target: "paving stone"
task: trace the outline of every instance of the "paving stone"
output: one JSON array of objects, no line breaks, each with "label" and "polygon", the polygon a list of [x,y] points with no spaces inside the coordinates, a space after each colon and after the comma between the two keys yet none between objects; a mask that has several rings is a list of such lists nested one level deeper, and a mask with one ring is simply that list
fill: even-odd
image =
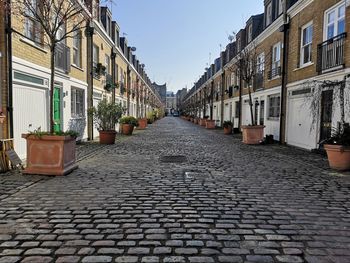
[{"label": "paving stone", "polygon": [[[97,143],[86,143],[76,146],[80,169],[65,177],[48,177],[22,176],[16,173],[0,178],[0,258],[22,262],[144,262],[250,262],[296,262],[322,263],[331,260],[335,263],[350,263],[350,232],[344,230],[350,227],[350,218],[346,209],[350,201],[349,176],[334,176],[327,167],[327,159],[319,155],[280,145],[249,146],[242,144],[240,135],[224,136],[220,129],[210,131],[177,118],[165,118],[143,131],[136,131],[135,136],[118,139],[115,145],[102,146]],[[188,162],[173,164],[157,162],[162,155],[185,155]],[[2,225],[9,225],[16,230],[4,229]]]},{"label": "paving stone", "polygon": [[112,257],[108,256],[86,256],[82,259],[82,263],[107,263],[112,262]]}]

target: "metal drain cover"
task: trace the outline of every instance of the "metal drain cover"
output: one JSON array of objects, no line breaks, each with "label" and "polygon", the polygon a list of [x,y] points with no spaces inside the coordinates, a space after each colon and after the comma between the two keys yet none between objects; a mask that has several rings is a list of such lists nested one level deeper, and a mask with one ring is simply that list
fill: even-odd
[{"label": "metal drain cover", "polygon": [[166,156],[162,156],[159,158],[160,162],[165,163],[183,163],[188,161],[187,157],[182,155],[168,155]]}]

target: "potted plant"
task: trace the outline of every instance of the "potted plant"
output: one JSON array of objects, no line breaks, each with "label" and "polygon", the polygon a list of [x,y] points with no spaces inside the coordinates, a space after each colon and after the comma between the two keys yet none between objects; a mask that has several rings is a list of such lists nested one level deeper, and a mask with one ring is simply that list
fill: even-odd
[{"label": "potted plant", "polygon": [[154,121],[154,117],[153,112],[148,112],[146,115],[147,120],[147,124],[152,124]]},{"label": "potted plant", "polygon": [[252,93],[255,93],[257,88],[260,88],[252,81],[257,77],[264,73],[261,68],[252,65],[259,65],[259,58],[258,60],[260,54],[257,49],[256,42],[252,42],[250,45],[250,48],[245,48],[239,52],[238,57],[237,64],[232,66],[231,70],[237,70],[241,78],[247,86],[250,114],[250,125],[241,125],[243,143],[248,144],[259,144],[263,141],[264,135],[264,125],[257,125],[257,117],[254,113]]},{"label": "potted plant", "polygon": [[88,114],[92,116],[95,126],[99,132],[99,139],[101,144],[114,144],[115,142],[116,132],[115,128],[117,123],[119,119],[125,111],[125,108],[120,105],[122,104],[118,104],[110,102],[106,99],[102,99],[97,106],[98,107],[93,107],[88,110]]},{"label": "potted plant", "polygon": [[199,122],[200,126],[201,126],[205,127],[206,125],[206,120],[210,117],[206,115],[207,116],[203,116],[205,117],[200,119],[200,124]]},{"label": "potted plant", "polygon": [[95,69],[95,73],[99,78],[101,75],[105,75],[106,71],[106,67],[101,63],[97,63]]},{"label": "potted plant", "polygon": [[[304,105],[309,105],[309,110],[312,120],[310,132],[319,125],[323,114],[325,110],[332,121],[335,112],[340,113],[339,120],[337,123],[337,128],[333,128],[325,133],[330,135],[319,143],[319,146],[322,150],[322,146],[327,153],[329,164],[332,169],[339,170],[350,170],[350,130],[349,123],[346,122],[346,116],[349,117],[350,107],[348,96],[350,89],[349,81],[350,75],[348,75],[342,80],[324,80],[320,81],[314,80],[305,82],[304,84],[310,90],[310,94],[304,98]],[[329,92],[331,94],[332,106],[330,109],[325,107],[322,102]]]},{"label": "potted plant", "polygon": [[127,135],[132,135],[134,128],[138,126],[138,121],[135,117],[131,116],[127,116],[120,118],[119,122],[121,125],[122,134]]},{"label": "potted plant", "polygon": [[332,136],[324,141],[324,147],[327,153],[329,164],[332,169],[343,171],[350,170],[350,129],[349,125],[345,125],[345,127],[341,128],[333,129]]},{"label": "potted plant", "polygon": [[40,126],[38,129],[26,134],[22,134],[22,138],[26,139],[27,143],[27,152],[26,167],[23,172],[25,174],[54,175],[59,176],[65,175],[77,168],[75,151],[77,132],[73,131],[61,132],[42,132]]},{"label": "potted plant", "polygon": [[231,121],[224,121],[223,123],[224,133],[225,135],[229,135],[232,134],[233,124]]},{"label": "potted plant", "polygon": [[209,129],[215,129],[215,120],[206,119],[206,128]]},{"label": "potted plant", "polygon": [[139,118],[138,121],[138,125],[139,123],[138,129],[142,130],[147,128],[147,124],[148,122],[147,118]]}]

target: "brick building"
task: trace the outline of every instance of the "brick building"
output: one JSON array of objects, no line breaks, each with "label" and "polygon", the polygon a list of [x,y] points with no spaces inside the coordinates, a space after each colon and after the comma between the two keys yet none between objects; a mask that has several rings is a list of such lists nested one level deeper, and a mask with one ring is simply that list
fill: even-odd
[{"label": "brick building", "polygon": [[[94,0],[86,15],[90,25],[82,31],[75,31],[72,36],[60,42],[56,50],[55,65],[54,116],[55,130],[75,130],[79,132],[81,140],[92,139],[98,135],[98,131],[93,125],[91,117],[87,115],[87,109],[92,106],[96,106],[101,99],[105,98],[119,102],[127,107],[127,114],[142,118],[149,111],[157,107],[164,107],[157,92],[152,86],[142,64],[133,53],[136,49],[129,46],[126,39],[119,36],[119,26],[112,18],[112,14],[107,7],[100,7],[99,2]],[[50,52],[42,40],[41,31],[28,18],[24,19],[11,15],[11,25],[7,20],[0,24],[0,50],[3,56],[0,60],[1,68],[1,75],[2,107],[7,107],[7,120],[3,127],[3,138],[14,137],[15,149],[21,158],[25,158],[26,148],[25,140],[21,138],[21,134],[39,128],[45,132],[49,127]],[[60,31],[67,32],[72,26],[73,21],[67,21]],[[97,68],[105,68],[104,74],[97,74]],[[6,40],[9,37],[12,43],[10,47]],[[11,30],[4,31],[6,26],[11,27]],[[0,14],[1,19],[5,19],[6,15]],[[5,57],[11,54],[8,61]],[[5,8],[0,8],[2,13]]]},{"label": "brick building", "polygon": [[[320,148],[320,142],[330,134],[332,127],[336,127],[340,119],[340,114],[336,106],[337,102],[336,97],[337,88],[324,84],[331,82],[340,82],[349,75],[350,56],[347,55],[349,44],[347,33],[349,29],[349,18],[350,12],[349,1],[335,0],[264,0],[264,13],[252,16],[247,22],[245,27],[236,34],[235,41],[231,42],[210,67],[206,69],[203,75],[189,92],[184,100],[187,107],[187,113],[200,117],[207,115],[216,121],[217,126],[221,126],[224,120],[232,120],[236,129],[243,125],[260,124],[265,126],[265,135],[273,135],[275,140],[308,149]],[[248,50],[256,52],[256,57],[253,64],[254,72],[253,78],[249,84],[244,80],[240,72],[242,60],[242,55]],[[311,101],[310,97],[315,97],[315,90],[322,94],[319,100],[320,112],[316,118],[310,107]],[[252,105],[249,104],[248,89],[252,89]],[[350,121],[348,110],[345,114],[345,121]],[[346,101],[349,101],[350,94],[346,93]],[[343,81],[347,86],[349,81]]]}]

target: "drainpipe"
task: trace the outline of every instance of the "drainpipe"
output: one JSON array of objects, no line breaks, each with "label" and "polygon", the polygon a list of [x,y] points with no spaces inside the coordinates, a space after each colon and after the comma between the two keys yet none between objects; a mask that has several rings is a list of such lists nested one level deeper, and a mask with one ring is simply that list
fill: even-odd
[{"label": "drainpipe", "polygon": [[131,84],[131,77],[130,75],[131,71],[129,66],[128,65],[127,72],[127,114],[129,117],[130,113],[130,100]]},{"label": "drainpipe", "polygon": [[211,96],[210,107],[210,120],[213,120],[213,105],[214,97],[213,99],[214,93],[214,82],[212,79],[210,91]]},{"label": "drainpipe", "polygon": [[[111,53],[111,57],[112,67],[111,66],[112,74],[112,81],[113,85],[117,82],[116,79],[115,68],[116,66],[116,59],[117,51],[115,47],[112,47]],[[114,86],[112,89],[112,99],[113,105],[115,102],[115,97],[116,93],[115,88]]]},{"label": "drainpipe", "polygon": [[[285,121],[286,109],[286,98],[287,73],[288,67],[287,69],[288,59],[288,50],[289,28],[289,18],[286,13],[286,11],[284,13],[284,25],[280,28],[280,32],[283,32],[283,53],[282,70],[281,75],[282,73],[281,95],[280,104],[280,122],[279,141],[280,145],[285,143],[285,127],[286,119]],[[286,10],[286,6],[285,9]]]},{"label": "drainpipe", "polygon": [[[242,109],[243,105],[242,100],[242,88],[243,80],[242,82],[241,72],[239,71],[240,72],[239,77],[239,123],[238,127],[240,132],[241,132],[242,120]],[[242,62],[240,59],[240,67]]]},{"label": "drainpipe", "polygon": [[[6,47],[7,51],[7,56],[8,76],[7,80],[8,84],[8,98],[7,102],[8,122],[8,128],[9,138],[13,138],[14,136],[13,119],[13,78],[12,73],[13,69],[12,62],[12,29],[11,14],[10,11],[7,15],[6,33],[7,35],[7,43]],[[7,0],[7,3],[10,7],[11,3],[11,0]]]},{"label": "drainpipe", "polygon": [[139,109],[140,111],[140,103],[139,105],[140,101],[139,103],[140,98],[139,89],[139,77],[137,77],[136,84],[136,117],[139,118],[140,116]]},{"label": "drainpipe", "polygon": [[[93,67],[93,43],[94,25],[92,21],[89,24],[86,29],[87,45],[87,54],[89,54],[87,57],[87,81],[88,85],[87,90],[87,107],[88,109],[92,107],[93,107],[93,78],[94,80],[93,74],[94,76]],[[87,122],[88,140],[92,141],[94,139],[93,128],[93,120],[92,116],[88,115],[87,118]]]},{"label": "drainpipe", "polygon": [[221,112],[220,127],[223,127],[224,109],[224,99],[226,87],[224,86],[226,86],[225,77],[225,72],[223,69],[223,73],[221,75]]}]

